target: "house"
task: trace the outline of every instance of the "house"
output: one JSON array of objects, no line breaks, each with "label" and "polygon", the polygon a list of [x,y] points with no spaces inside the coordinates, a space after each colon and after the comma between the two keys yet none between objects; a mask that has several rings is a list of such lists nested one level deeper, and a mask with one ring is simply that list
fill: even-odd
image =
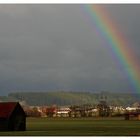
[{"label": "house", "polygon": [[46,110],[47,117],[56,117],[57,108],[54,106],[49,106],[51,107],[47,107]]},{"label": "house", "polygon": [[127,107],[126,110],[132,112],[132,111],[136,111],[138,109],[135,107]]},{"label": "house", "polygon": [[65,107],[59,107],[61,108],[57,109],[56,116],[59,117],[69,117],[69,114],[71,110],[69,109],[71,108]]},{"label": "house", "polygon": [[23,109],[18,102],[0,102],[0,131],[25,131],[26,127],[26,115]]}]

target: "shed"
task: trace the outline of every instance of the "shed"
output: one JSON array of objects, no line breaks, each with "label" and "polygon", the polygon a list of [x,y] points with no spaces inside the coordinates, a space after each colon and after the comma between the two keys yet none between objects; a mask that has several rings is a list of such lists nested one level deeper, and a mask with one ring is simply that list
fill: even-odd
[{"label": "shed", "polygon": [[140,113],[138,112],[128,112],[124,114],[125,120],[140,120]]},{"label": "shed", "polygon": [[25,131],[26,129],[26,115],[23,109],[19,103],[17,102],[0,102],[0,131]]}]

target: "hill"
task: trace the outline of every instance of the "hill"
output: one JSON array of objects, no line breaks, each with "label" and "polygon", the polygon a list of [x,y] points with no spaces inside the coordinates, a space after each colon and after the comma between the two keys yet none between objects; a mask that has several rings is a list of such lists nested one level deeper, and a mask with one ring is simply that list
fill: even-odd
[{"label": "hill", "polygon": [[[96,104],[100,101],[103,96],[103,98],[105,97],[109,105],[119,105],[126,106],[131,105],[135,102],[140,102],[140,97],[136,96],[135,94],[121,93],[111,93],[107,92],[99,93],[81,92],[70,92],[59,91],[55,92],[24,92],[10,93],[7,98],[5,97],[7,101],[10,100],[22,101],[26,101],[27,104],[32,105],[55,105],[73,105],[90,104]],[[1,100],[2,100],[1,96],[0,99]]]}]

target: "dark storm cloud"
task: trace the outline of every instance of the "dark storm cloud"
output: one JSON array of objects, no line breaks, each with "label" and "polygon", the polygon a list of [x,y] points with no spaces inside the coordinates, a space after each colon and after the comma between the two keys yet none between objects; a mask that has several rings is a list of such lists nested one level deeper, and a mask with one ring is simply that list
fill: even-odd
[{"label": "dark storm cloud", "polygon": [[[117,92],[130,91],[130,84],[127,80],[122,70],[117,66],[115,61],[112,59],[112,55],[107,43],[103,41],[100,37],[96,35],[94,27],[90,26],[85,16],[83,6],[79,5],[51,5],[0,5],[0,86],[1,94],[4,94],[15,91],[37,91],[60,90],[75,90],[98,91],[105,90]],[[139,52],[139,42],[138,38],[139,32],[139,18],[136,18],[140,12],[139,6],[132,5],[128,6],[122,5],[106,5],[105,8],[112,14],[110,14],[115,21],[123,30],[128,37],[130,41],[134,45],[136,52]]]},{"label": "dark storm cloud", "polygon": [[122,34],[126,37],[127,43],[129,43],[130,47],[134,47],[133,48],[139,57],[140,57],[138,52],[140,52],[136,50],[139,48],[140,40],[139,38],[140,34],[140,27],[139,29],[140,24],[140,20],[139,16],[140,18],[139,12],[140,14],[140,5],[138,4],[129,4],[121,5],[123,4],[120,4],[116,5],[106,5],[106,6],[104,5],[105,8],[107,8],[107,11],[112,14],[110,14],[112,19],[113,19],[113,21],[119,29],[117,30],[121,30]]}]

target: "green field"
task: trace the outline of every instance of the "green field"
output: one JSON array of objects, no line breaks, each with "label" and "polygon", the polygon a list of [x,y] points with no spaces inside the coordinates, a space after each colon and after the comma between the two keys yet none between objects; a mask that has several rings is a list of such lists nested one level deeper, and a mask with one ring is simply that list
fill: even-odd
[{"label": "green field", "polygon": [[26,125],[27,129],[26,131],[16,132],[0,132],[0,135],[3,136],[49,136],[140,136],[140,121],[133,120],[127,121],[124,120],[124,118],[78,118],[27,118],[27,123]]}]

